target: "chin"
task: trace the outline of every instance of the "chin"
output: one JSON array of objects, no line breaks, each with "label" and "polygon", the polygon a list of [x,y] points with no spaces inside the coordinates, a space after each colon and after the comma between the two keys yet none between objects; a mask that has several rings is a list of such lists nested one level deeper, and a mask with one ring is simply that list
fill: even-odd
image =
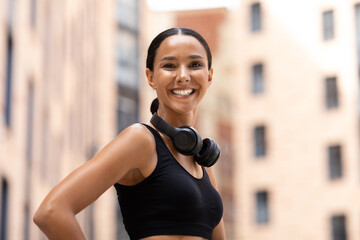
[{"label": "chin", "polygon": [[174,109],[175,111],[176,112],[180,114],[184,114],[185,115],[190,114],[197,110],[197,107],[190,107],[186,106],[188,107],[179,107]]}]

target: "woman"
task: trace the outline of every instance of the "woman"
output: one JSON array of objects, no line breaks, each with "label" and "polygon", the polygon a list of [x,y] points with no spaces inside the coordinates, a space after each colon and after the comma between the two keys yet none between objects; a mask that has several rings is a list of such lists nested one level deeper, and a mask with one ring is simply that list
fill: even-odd
[{"label": "woman", "polygon": [[[159,121],[167,122],[172,130],[176,127],[185,126],[194,126],[199,105],[212,81],[211,52],[205,40],[195,31],[184,28],[173,28],[160,33],[149,46],[146,67],[146,74],[149,85],[158,93],[151,107],[156,119],[152,119],[152,124],[133,124],[123,131],[92,159],[73,172],[54,188],[45,199],[34,216],[34,221],[49,239],[86,239],[75,217],[76,214],[93,202],[113,184],[117,191],[126,229],[131,239],[154,240],[199,240],[208,239],[221,240],[225,239],[224,227],[222,221],[222,205],[220,196],[215,189],[216,183],[212,167],[206,169],[198,164],[199,153],[184,154],[161,127]],[[204,152],[201,150],[211,144],[204,142],[195,152]],[[211,163],[207,162],[209,167],[217,160],[218,154]]]}]

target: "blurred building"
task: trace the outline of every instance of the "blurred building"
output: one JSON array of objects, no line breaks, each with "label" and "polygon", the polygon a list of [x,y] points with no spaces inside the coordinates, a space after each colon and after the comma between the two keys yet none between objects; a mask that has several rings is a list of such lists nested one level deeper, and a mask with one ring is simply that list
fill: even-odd
[{"label": "blurred building", "polygon": [[360,239],[360,224],[359,111],[359,61],[357,53],[359,49],[359,8],[358,1],[337,1],[333,2],[319,0],[315,1],[241,1],[239,8],[232,16],[237,24],[237,32],[233,26],[228,28],[227,33],[234,41],[228,44],[236,47],[233,53],[235,65],[234,71],[233,96],[237,96],[235,108],[236,140],[236,183],[238,227],[237,232],[238,239],[302,239],[333,240]]},{"label": "blurred building", "polygon": [[[45,239],[32,221],[33,214],[50,189],[74,169],[89,159],[127,125],[137,120],[138,90],[138,1],[128,0],[101,1],[93,0],[71,1],[56,1],[28,0],[30,1],[7,0],[0,2],[0,232],[0,240]],[[126,239],[114,189],[110,189],[93,204],[77,216],[80,223],[88,239]]]},{"label": "blurred building", "polygon": [[[360,2],[355,0],[343,1],[277,1],[263,0],[259,1],[243,0],[235,9],[219,9],[188,11],[148,12],[146,25],[159,31],[172,26],[184,26],[193,28],[201,33],[209,42],[214,54],[214,78],[208,94],[200,110],[198,125],[201,134],[213,137],[222,147],[222,156],[215,168],[225,208],[224,217],[228,239],[274,240],[301,240],[305,239],[328,240],[360,240],[360,169],[359,134],[360,10]],[[149,36],[154,37],[154,32],[147,32]]]}]

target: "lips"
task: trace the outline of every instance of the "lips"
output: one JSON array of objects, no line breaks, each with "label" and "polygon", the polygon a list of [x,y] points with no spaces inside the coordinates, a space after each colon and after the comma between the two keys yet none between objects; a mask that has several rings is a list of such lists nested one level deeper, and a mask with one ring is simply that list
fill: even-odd
[{"label": "lips", "polygon": [[191,95],[194,91],[194,89],[186,89],[182,90],[172,90],[171,92],[175,94],[175,95],[182,96],[187,96]]}]

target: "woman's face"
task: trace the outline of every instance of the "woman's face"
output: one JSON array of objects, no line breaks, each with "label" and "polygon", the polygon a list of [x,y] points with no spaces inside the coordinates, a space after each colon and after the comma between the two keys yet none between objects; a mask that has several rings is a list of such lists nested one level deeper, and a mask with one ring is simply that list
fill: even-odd
[{"label": "woman's face", "polygon": [[148,80],[150,86],[157,91],[157,95],[159,100],[159,108],[185,114],[197,110],[199,104],[211,83],[212,79],[213,69],[208,70],[208,63],[206,51],[199,41],[195,37],[184,35],[174,35],[165,39],[158,48],[154,61],[154,65],[153,72],[146,68],[146,73]]}]

